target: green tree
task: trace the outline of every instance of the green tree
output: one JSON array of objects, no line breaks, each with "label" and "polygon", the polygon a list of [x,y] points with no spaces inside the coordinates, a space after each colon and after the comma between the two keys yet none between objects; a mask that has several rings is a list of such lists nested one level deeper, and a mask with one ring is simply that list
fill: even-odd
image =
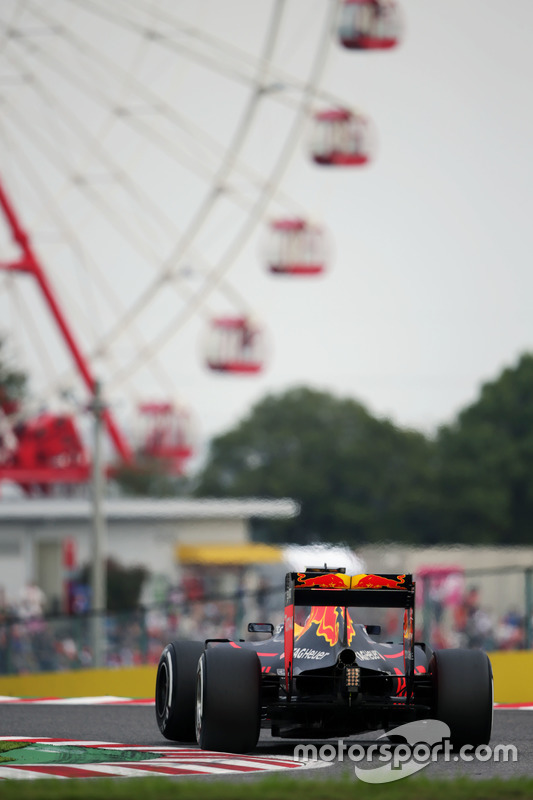
[{"label": "green tree", "polygon": [[[148,574],[148,570],[142,566],[125,567],[109,557],[106,562],[106,577],[107,609],[112,612],[135,609],[138,605],[143,584]],[[80,583],[89,585],[91,580],[91,572],[92,568],[89,563],[81,568],[78,579]]]},{"label": "green tree", "polygon": [[189,489],[189,481],[186,477],[172,474],[161,460],[141,458],[138,454],[133,465],[123,465],[113,470],[112,479],[118,486],[122,495],[129,496],[174,497],[186,495]]},{"label": "green tree", "polygon": [[20,402],[24,399],[27,389],[27,377],[25,373],[14,366],[12,357],[7,350],[6,340],[0,336],[0,409],[7,413],[11,413],[16,410]]},{"label": "green tree", "polygon": [[212,440],[208,461],[198,480],[196,495],[231,496],[291,497],[301,503],[301,515],[283,524],[264,523],[254,531],[263,538],[300,542],[325,541],[343,541],[353,545],[371,541],[397,540],[408,541],[433,541],[431,521],[435,506],[433,444],[420,433],[398,429],[389,420],[376,419],[359,402],[306,388],[296,388],[277,396],[268,396],[257,404],[246,419],[229,432]]},{"label": "green tree", "polygon": [[437,442],[440,474],[439,485],[441,500],[441,536],[444,540],[474,543],[518,544],[530,542],[533,522],[533,354],[524,354],[513,367],[505,369],[497,379],[484,385],[478,400],[460,413],[455,423],[440,430]]}]

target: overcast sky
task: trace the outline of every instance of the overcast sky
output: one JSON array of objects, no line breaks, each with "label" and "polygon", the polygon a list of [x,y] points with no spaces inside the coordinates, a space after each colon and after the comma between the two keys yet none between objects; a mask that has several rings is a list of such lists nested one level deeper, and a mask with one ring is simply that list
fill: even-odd
[{"label": "overcast sky", "polygon": [[[331,35],[315,108],[324,108],[327,94],[367,114],[374,122],[377,141],[374,163],[361,169],[325,169],[310,164],[306,150],[310,129],[304,125],[276,194],[262,209],[261,219],[233,259],[226,258],[232,239],[252,215],[252,179],[243,172],[229,176],[226,205],[205,213],[205,227],[179,262],[185,297],[163,282],[153,305],[136,319],[135,338],[118,337],[92,362],[120,416],[134,398],[175,395],[192,410],[201,442],[234,425],[264,394],[303,384],[361,400],[373,413],[430,433],[476,399],[481,385],[533,347],[533,223],[533,111],[531,94],[533,2],[524,0],[401,0],[405,30],[400,47],[387,52],[354,52],[339,48]],[[4,42],[1,51],[3,116],[0,131],[7,159],[3,174],[14,202],[32,233],[74,329],[87,351],[125,315],[175,256],[173,222],[182,236],[205,201],[250,97],[251,87],[238,76],[247,59],[236,58],[233,79],[187,55],[188,38],[180,39],[180,55],[115,37],[119,28],[101,15],[90,21],[80,1],[72,3],[62,17],[72,32],[69,48],[57,33],[36,30],[35,4],[6,0],[0,11],[1,22],[26,31],[25,40]],[[313,68],[329,25],[327,0],[288,0],[267,77],[272,89],[254,118],[239,158],[266,186],[296,118],[292,108]],[[224,0],[148,4],[138,1],[114,6],[130,23],[137,8],[170,9],[206,33],[235,46],[256,62],[271,22],[274,3]],[[261,263],[263,225],[273,216],[302,213],[326,226],[332,245],[331,265],[324,277],[304,279],[270,276]],[[260,377],[232,377],[210,373],[202,363],[202,342],[208,316],[243,306],[264,323],[269,338],[269,362]],[[69,363],[39,298],[23,278],[0,294],[3,329],[17,341],[16,354],[30,368],[37,396],[56,365],[61,375]],[[133,82],[138,80],[220,144],[220,156],[215,145],[187,142],[189,165],[156,158],[156,140],[177,137],[161,111],[152,133],[144,139],[138,134],[148,117],[149,94],[136,99],[136,135],[120,127],[119,101],[99,110],[99,96],[115,92],[133,117]],[[106,189],[113,163],[155,199],[160,218],[141,231],[126,183]],[[172,327],[175,313],[175,333],[154,350],[153,362],[123,383],[115,379],[146,343]],[[190,292],[225,258],[224,280],[191,317]],[[77,38],[85,34],[106,58],[116,58],[116,71],[96,56],[90,66]],[[98,226],[115,215],[122,220],[119,234]],[[100,272],[117,298],[115,319]],[[47,13],[60,15],[64,0],[54,0],[45,6]],[[3,235],[1,258],[14,254]],[[51,364],[34,344],[44,340]],[[83,399],[83,388],[73,380],[74,395]],[[61,79],[61,65],[77,79]],[[298,78],[300,89],[291,87],[287,74]],[[23,74],[35,74],[33,82],[19,83]],[[238,213],[229,202],[240,193]],[[68,228],[76,243],[61,240]],[[84,141],[79,121],[93,142]]]}]

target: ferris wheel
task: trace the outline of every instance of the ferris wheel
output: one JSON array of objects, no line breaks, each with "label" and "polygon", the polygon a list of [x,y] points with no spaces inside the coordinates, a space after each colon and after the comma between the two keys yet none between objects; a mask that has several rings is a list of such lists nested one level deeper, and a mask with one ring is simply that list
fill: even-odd
[{"label": "ferris wheel", "polygon": [[4,0],[0,10],[0,140],[1,144],[0,183],[0,333],[15,341],[16,355],[27,368],[35,395],[51,403],[84,385],[91,392],[96,376],[105,388],[107,403],[133,403],[153,420],[165,421],[184,378],[199,367],[217,373],[251,376],[263,369],[268,348],[255,309],[259,302],[250,273],[262,269],[264,276],[312,277],[324,273],[328,258],[327,235],[312,211],[286,194],[283,181],[290,162],[304,151],[310,165],[350,167],[367,164],[373,152],[372,126],[364,114],[320,87],[327,59],[333,47],[377,49],[394,46],[399,36],[392,0],[273,0],[256,5],[240,0],[64,0]]}]

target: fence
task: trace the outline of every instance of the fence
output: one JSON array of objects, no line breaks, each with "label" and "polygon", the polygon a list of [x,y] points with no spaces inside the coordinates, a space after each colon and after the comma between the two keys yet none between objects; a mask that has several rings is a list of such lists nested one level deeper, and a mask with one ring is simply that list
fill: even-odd
[{"label": "fence", "polygon": [[417,576],[417,590],[418,604],[417,625],[418,637],[431,643],[433,647],[479,647],[485,650],[503,650],[530,649],[533,645],[533,568],[515,565],[492,568],[466,569],[436,569],[423,572]]},{"label": "fence", "polygon": [[[417,576],[416,639],[429,642],[433,647],[480,647],[486,650],[532,648],[533,568],[516,567],[424,573]],[[157,663],[163,647],[173,639],[238,638],[243,635],[247,621],[267,621],[280,624],[283,617],[283,596],[280,586],[263,588],[260,592],[242,592],[229,596],[215,596],[192,600],[181,598],[152,606],[106,614],[100,624],[104,639],[105,665],[111,667]],[[91,613],[27,618],[0,611],[0,675],[80,669],[93,666],[92,625]],[[388,638],[401,638],[401,624],[396,622],[385,631]]]}]

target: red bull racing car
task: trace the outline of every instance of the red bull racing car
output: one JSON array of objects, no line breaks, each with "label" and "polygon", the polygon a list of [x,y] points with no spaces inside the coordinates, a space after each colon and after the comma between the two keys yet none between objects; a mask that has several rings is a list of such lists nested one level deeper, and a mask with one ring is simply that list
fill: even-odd
[{"label": "red bull racing car", "polygon": [[[169,643],[161,655],[157,672],[155,705],[158,727],[167,739],[183,742],[197,741],[201,749],[247,753],[256,747],[261,727],[269,729],[273,736],[297,739],[339,737],[391,728],[419,719],[438,719],[450,726],[452,746],[487,744],[490,740],[493,709],[492,667],[486,654],[479,650],[454,649],[433,651],[427,644],[414,641],[415,584],[411,575],[372,574],[346,575],[343,569],[313,568],[286,575],[284,622],[276,632],[269,623],[249,623],[249,632],[271,634],[262,642],[238,640],[176,641]],[[404,621],[399,641],[379,641],[380,627],[364,616],[372,610],[396,609]]]}]

